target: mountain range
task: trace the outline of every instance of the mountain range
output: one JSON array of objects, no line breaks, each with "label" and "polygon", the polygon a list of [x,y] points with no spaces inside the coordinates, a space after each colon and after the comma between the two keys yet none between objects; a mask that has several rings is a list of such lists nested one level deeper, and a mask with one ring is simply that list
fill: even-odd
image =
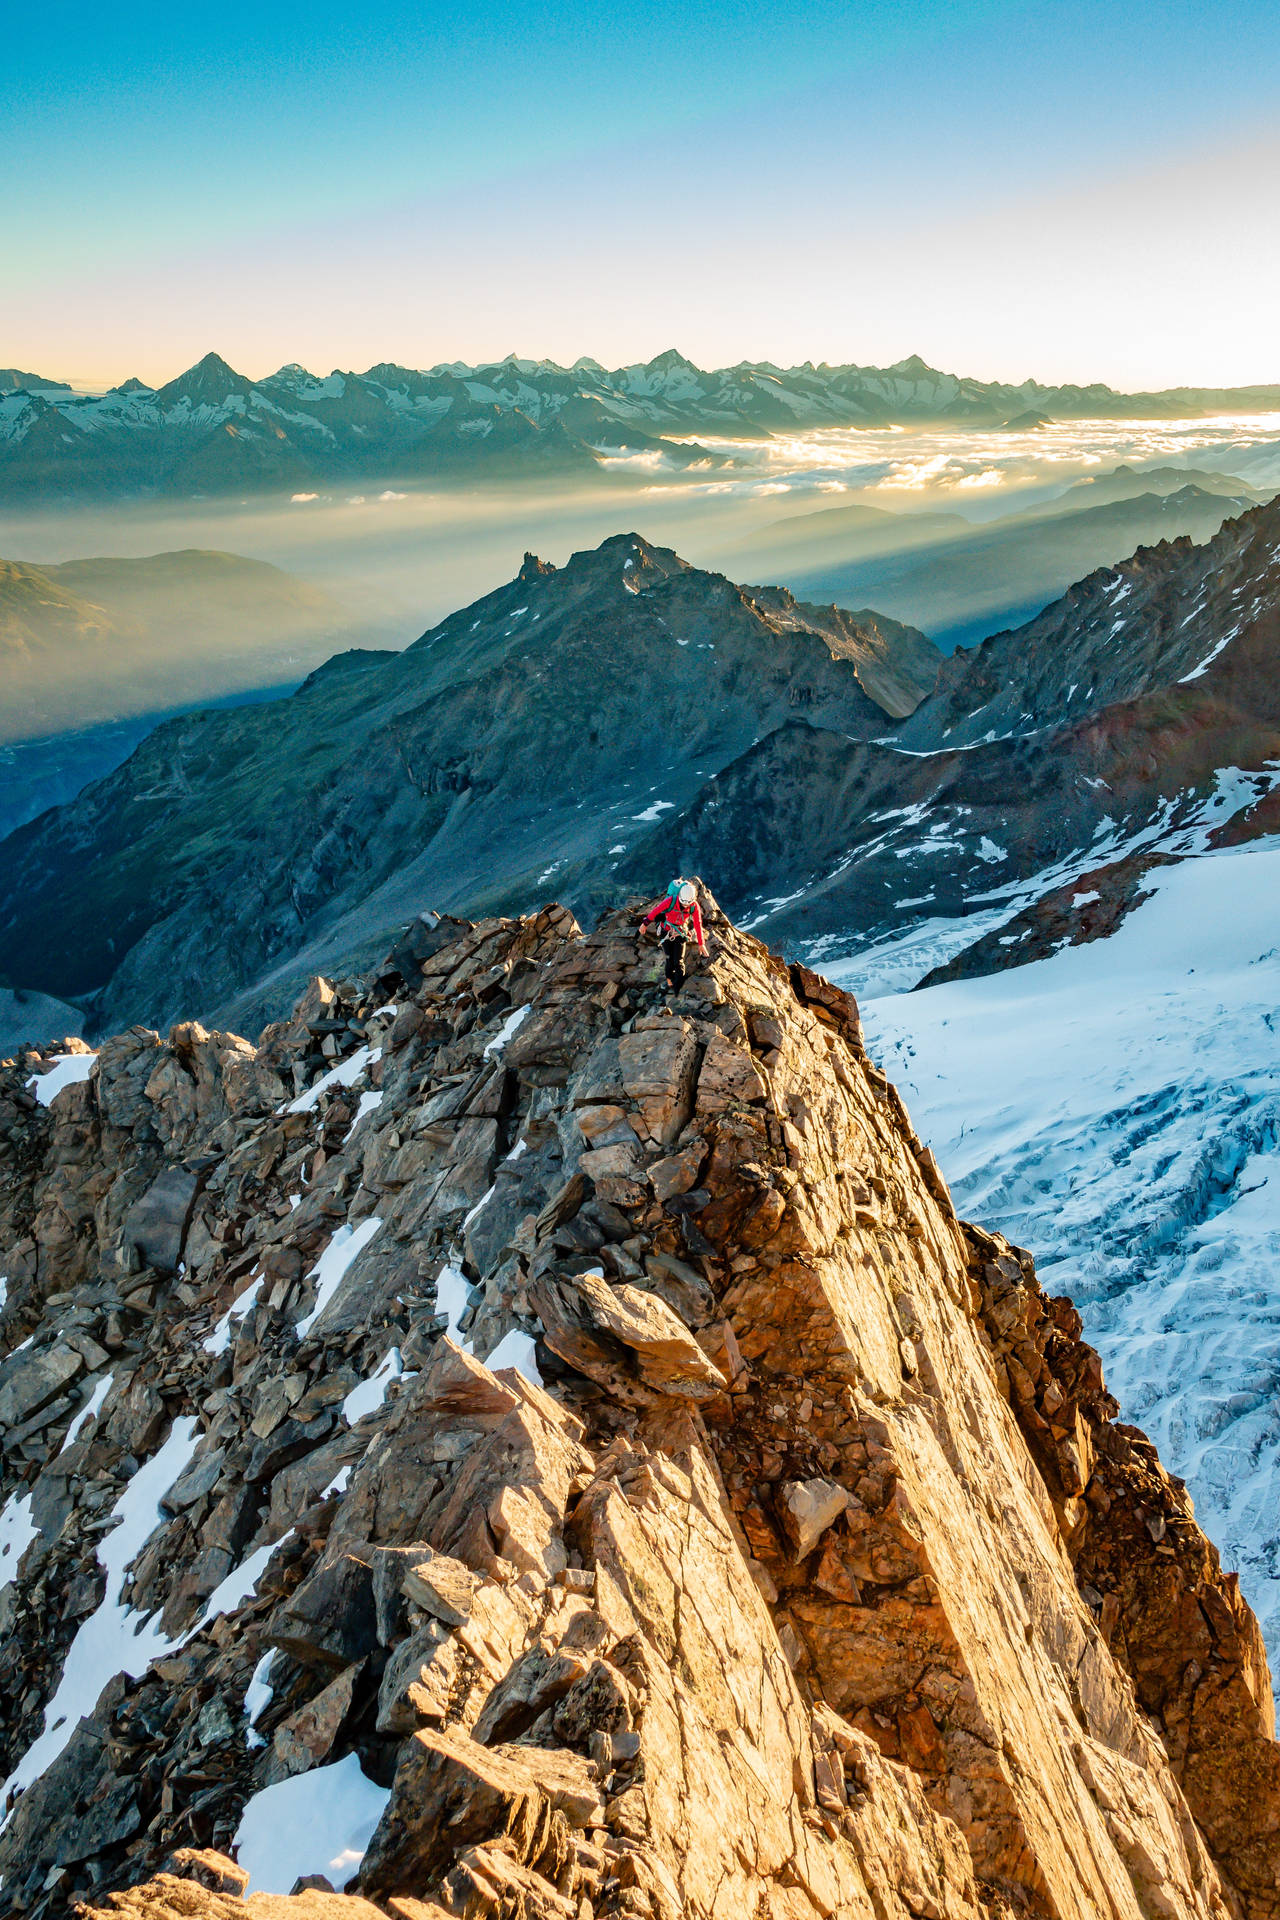
[{"label": "mountain range", "polygon": [[383,362],[361,373],[335,371],[321,378],[294,364],[252,381],[213,353],[157,390],[132,377],[104,394],[74,394],[62,384],[12,370],[0,380],[0,497],[51,499],[119,495],[202,496],[244,490],[301,490],[330,484],[557,472],[568,476],[598,474],[602,455],[657,452],[668,473],[713,468],[732,456],[696,445],[697,435],[740,441],[803,428],[936,422],[999,427],[1033,411],[1044,417],[1165,418],[1226,411],[1257,412],[1280,407],[1280,386],[1122,395],[1107,387],[985,382],[937,371],[914,355],[888,368],[809,364],[784,370],[763,361],[707,371],[670,349],[649,362],[612,370],[583,358],[571,368],[511,356],[496,365],[449,364],[423,372]]},{"label": "mountain range", "polygon": [[926,630],[944,651],[983,638],[998,627],[1024,622],[1086,574],[1124,559],[1138,547],[1187,535],[1200,542],[1212,536],[1225,520],[1270,496],[1228,476],[1168,468],[1140,472],[1121,465],[1111,473],[1076,483],[1055,498],[979,526],[954,513],[894,514],[859,504],[795,515],[762,529],[739,546],[753,577],[781,577],[805,598],[867,601]]},{"label": "mountain range", "polygon": [[1280,503],[1232,519],[1202,547],[1181,536],[1086,577],[1029,623],[943,660],[923,635],[880,616],[799,602],[783,589],[739,587],[633,535],[616,536],[558,569],[529,555],[514,581],[441,623],[401,655],[359,650],[334,658],[287,701],[167,723],[115,773],[0,845],[0,968],[14,983],[87,1003],[94,1022],[161,1021],[185,1006],[238,1019],[272,1012],[306,973],[352,965],[405,916],[426,907],[485,913],[526,906],[555,893],[588,915],[679,870],[710,873],[735,911],[809,961],[902,949],[915,979],[941,968],[990,971],[1111,924],[1130,907],[1149,864],[1222,837],[1267,830],[1280,741],[1275,675]]}]

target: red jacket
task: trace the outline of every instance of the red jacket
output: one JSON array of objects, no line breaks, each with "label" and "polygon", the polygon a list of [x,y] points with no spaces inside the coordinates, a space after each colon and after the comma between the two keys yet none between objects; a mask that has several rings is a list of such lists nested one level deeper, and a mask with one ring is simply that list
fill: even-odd
[{"label": "red jacket", "polygon": [[700,949],[705,952],[705,941],[699,905],[696,899],[687,909],[677,897],[669,894],[652,907],[642,924],[647,925],[660,915],[663,915],[666,928],[673,934],[686,934],[691,927]]}]

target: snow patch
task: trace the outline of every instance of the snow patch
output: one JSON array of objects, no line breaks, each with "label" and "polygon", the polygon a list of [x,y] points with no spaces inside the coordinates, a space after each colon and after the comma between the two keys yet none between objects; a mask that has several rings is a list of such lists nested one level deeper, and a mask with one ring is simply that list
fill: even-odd
[{"label": "snow patch", "polygon": [[314,1109],[322,1097],[335,1087],[350,1088],[381,1055],[381,1049],[366,1045],[356,1050],[352,1055],[329,1070],[309,1089],[281,1109],[292,1113],[305,1112]]},{"label": "snow patch", "polygon": [[541,1386],[543,1381],[536,1363],[536,1342],[530,1335],[518,1329],[511,1329],[486,1358],[485,1365],[491,1370],[496,1371],[503,1368],[511,1368],[518,1372],[533,1385]]},{"label": "snow patch", "polygon": [[122,1603],[121,1596],[129,1569],[157,1527],[169,1519],[158,1503],[190,1462],[201,1436],[197,1421],[188,1415],[179,1417],[160,1450],[137,1470],[110,1512],[118,1524],[98,1541],[97,1557],[107,1576],[103,1601],[81,1625],[68,1650],[57,1689],[44,1710],[44,1728],[0,1790],[0,1802],[15,1790],[28,1788],[63,1751],[83,1716],[91,1713],[104,1686],[119,1671],[140,1678],[151,1662],[176,1646],[161,1632],[156,1615],[147,1618]]},{"label": "snow patch", "polygon": [[31,1076],[27,1083],[29,1090],[34,1092],[39,1104],[47,1108],[65,1087],[85,1081],[89,1078],[97,1059],[96,1053],[74,1053],[55,1056],[55,1066],[45,1073]]},{"label": "snow patch", "polygon": [[28,1494],[20,1498],[15,1493],[0,1511],[0,1592],[16,1578],[18,1562],[39,1531],[32,1517],[32,1496]]},{"label": "snow patch", "polygon": [[96,1417],[113,1383],[113,1376],[108,1373],[98,1380],[94,1387],[89,1401],[77,1412],[70,1425],[59,1452],[64,1453],[70,1448],[88,1422]]},{"label": "snow patch", "polygon": [[515,1009],[509,1014],[496,1035],[487,1044],[483,1050],[482,1059],[488,1059],[494,1054],[502,1051],[532,1010],[529,1003]]},{"label": "snow patch", "polygon": [[356,1228],[344,1223],[338,1228],[308,1278],[317,1281],[316,1301],[310,1312],[297,1322],[296,1333],[300,1340],[306,1336],[327,1307],[353,1262],[379,1231],[382,1224],[380,1217],[370,1214]]},{"label": "snow patch", "polygon": [[400,1349],[393,1344],[374,1373],[351,1390],[342,1402],[342,1412],[349,1426],[355,1426],[359,1420],[384,1405],[390,1381],[404,1377],[404,1364]]},{"label": "snow patch", "polygon": [[353,1134],[367,1116],[378,1109],[382,1103],[384,1096],[381,1090],[367,1091],[361,1094],[356,1113],[353,1119],[350,1131]]},{"label": "snow patch", "polygon": [[259,1275],[228,1308],[212,1331],[202,1343],[204,1352],[215,1356],[226,1352],[232,1343],[234,1325],[245,1317],[257,1301],[263,1284],[263,1276]]},{"label": "snow patch", "polygon": [[470,1286],[462,1272],[447,1261],[436,1278],[436,1313],[447,1318],[446,1336],[465,1351],[470,1351],[470,1342],[464,1339],[460,1330],[461,1321],[470,1305]]},{"label": "snow patch", "polygon": [[246,1804],[234,1839],[237,1861],[250,1875],[249,1892],[288,1894],[298,1878],[321,1873],[341,1892],[355,1875],[391,1794],[366,1778],[355,1753],[342,1759],[260,1790]]}]

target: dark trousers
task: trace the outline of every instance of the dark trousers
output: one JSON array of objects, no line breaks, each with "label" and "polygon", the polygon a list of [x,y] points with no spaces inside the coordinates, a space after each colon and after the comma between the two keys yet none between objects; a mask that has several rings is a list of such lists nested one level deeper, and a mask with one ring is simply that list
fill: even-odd
[{"label": "dark trousers", "polygon": [[666,981],[670,990],[678,992],[685,980],[685,956],[686,944],[684,936],[678,933],[672,933],[663,938],[662,945],[665,961]]}]

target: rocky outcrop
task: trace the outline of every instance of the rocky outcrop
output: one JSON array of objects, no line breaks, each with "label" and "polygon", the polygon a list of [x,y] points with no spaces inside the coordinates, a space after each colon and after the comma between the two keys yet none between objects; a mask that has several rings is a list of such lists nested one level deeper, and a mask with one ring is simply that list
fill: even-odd
[{"label": "rocky outcrop", "polygon": [[5,1899],[24,1915],[345,1917],[847,1915],[885,1920],[1271,1918],[1280,1910],[1280,1792],[1265,1663],[1251,1614],[1141,1435],[1118,1424],[1069,1303],[1044,1299],[1027,1257],[960,1221],[894,1090],[866,1057],[853,1002],[741,932],[710,906],[711,959],[669,1003],[630,910],[583,936],[567,913],[412,929],[379,973],[313,987],[256,1045],[188,1025],[104,1044],[94,1074],[34,1112],[15,1070],[1,1245],[10,1283],[0,1390],[32,1410],[4,1435],[3,1725],[11,1807],[0,1841]]}]

